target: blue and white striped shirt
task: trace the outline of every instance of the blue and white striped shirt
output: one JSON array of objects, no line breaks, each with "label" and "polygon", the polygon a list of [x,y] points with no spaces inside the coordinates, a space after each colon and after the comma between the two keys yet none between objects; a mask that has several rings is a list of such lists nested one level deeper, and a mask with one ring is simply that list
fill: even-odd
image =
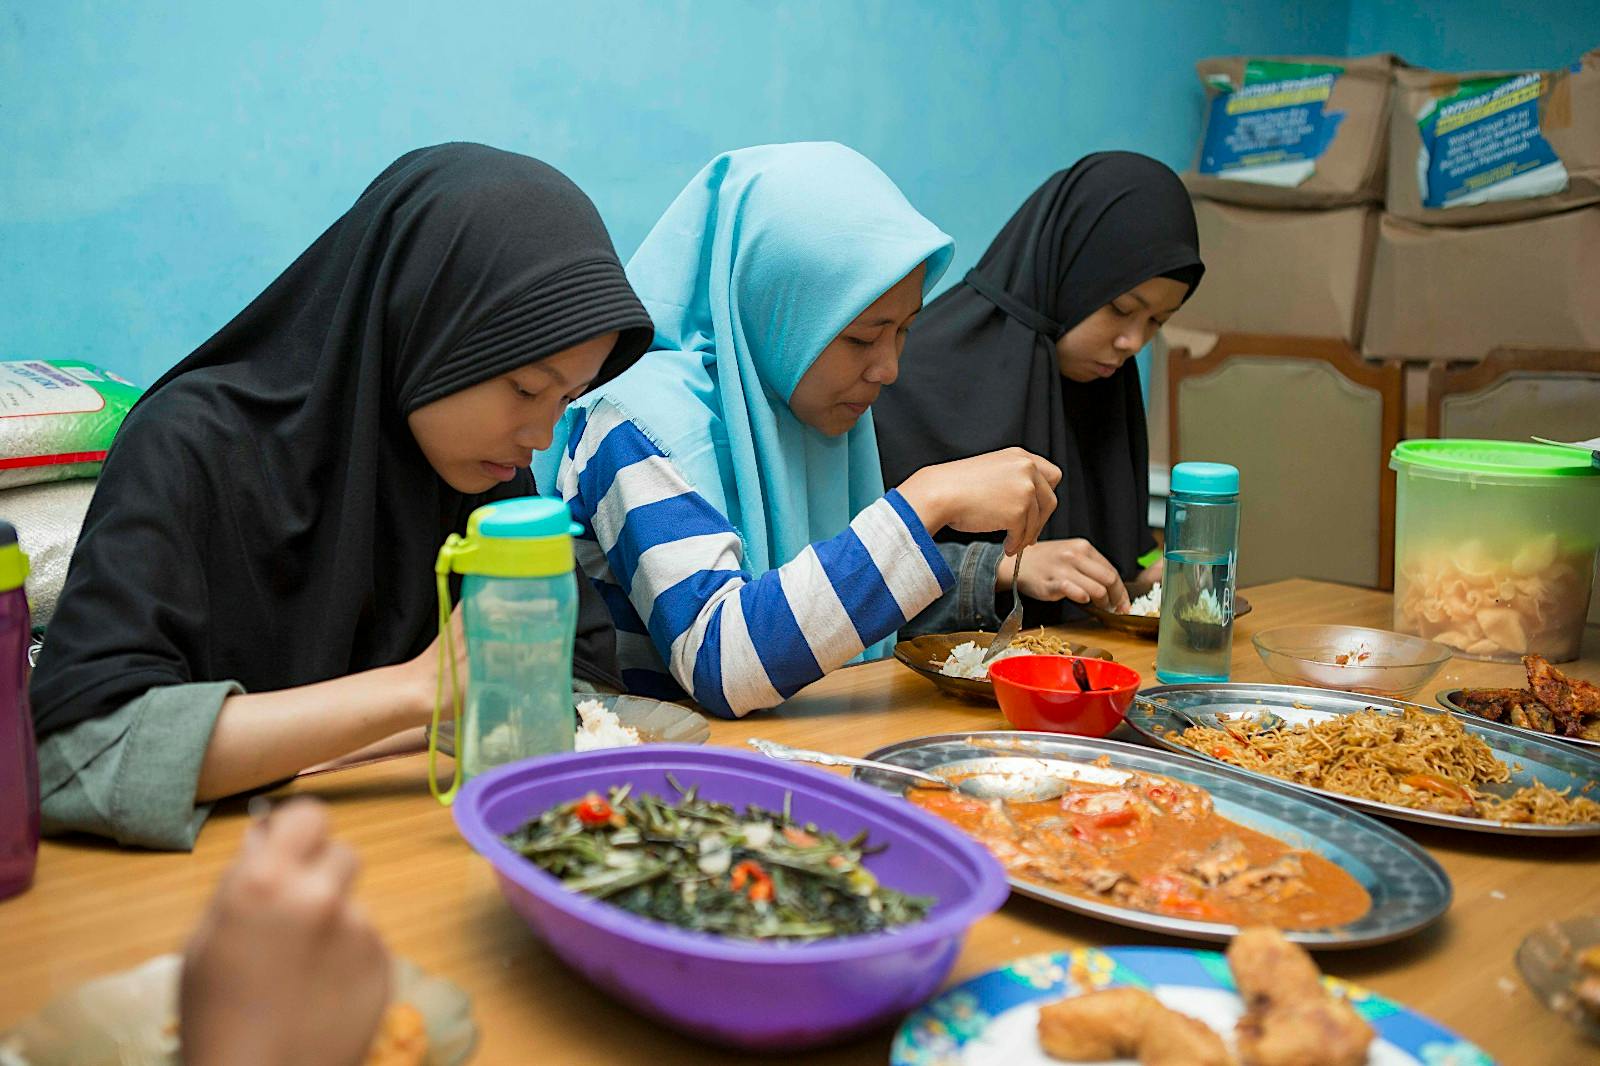
[{"label": "blue and white striped shirt", "polygon": [[754,578],[743,570],[741,538],[725,516],[689,485],[675,466],[624,412],[604,399],[578,414],[558,475],[558,490],[585,532],[574,542],[578,561],[607,603],[617,630],[618,659],[628,691],[660,698],[680,698],[686,693],[718,716],[735,717],[775,705],[890,634],[941,596],[955,578],[929,533],[897,490],[864,509],[836,537],[810,545],[787,564]]}]

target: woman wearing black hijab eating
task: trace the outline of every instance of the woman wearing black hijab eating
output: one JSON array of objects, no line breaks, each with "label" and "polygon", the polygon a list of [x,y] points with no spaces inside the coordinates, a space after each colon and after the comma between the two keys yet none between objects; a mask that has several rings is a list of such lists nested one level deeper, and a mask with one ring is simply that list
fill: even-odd
[{"label": "woman wearing black hijab eating", "polygon": [[[349,210],[233,321],[155,383],[127,418],[106,462],[31,686],[46,831],[83,830],[150,847],[190,848],[212,800],[267,784],[427,722],[435,698],[437,610],[433,565],[440,543],[484,502],[535,492],[527,465],[572,397],[630,366],[644,352],[652,331],[592,202],[564,176],[539,161],[479,145],[453,144],[411,152],[386,169]],[[581,679],[616,686],[613,639],[603,604],[579,581],[582,602],[574,672]]]},{"label": "woman wearing black hijab eating", "polygon": [[[1148,446],[1141,388],[1133,357],[1197,286],[1203,272],[1195,221],[1187,193],[1173,171],[1154,160],[1131,152],[1093,154],[1048,179],[1011,218],[965,280],[926,306],[908,335],[898,381],[881,395],[874,411],[885,485],[894,486],[921,467],[1019,445],[1062,469],[1057,508],[1020,573],[1027,623],[1052,624],[1070,616],[1063,600],[1119,608],[1129,602],[1124,581],[1140,575],[1138,559],[1155,544],[1148,527]],[[958,576],[959,597],[946,599],[902,630],[902,634],[997,625],[994,592],[1010,589],[1011,566],[1000,566],[1000,545],[981,542],[942,548]]]}]

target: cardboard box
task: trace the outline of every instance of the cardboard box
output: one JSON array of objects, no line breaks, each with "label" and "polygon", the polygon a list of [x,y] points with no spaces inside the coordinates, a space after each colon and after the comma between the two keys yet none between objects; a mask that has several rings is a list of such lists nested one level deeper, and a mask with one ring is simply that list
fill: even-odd
[{"label": "cardboard box", "polygon": [[1519,345],[1563,349],[1600,349],[1600,206],[1527,221],[1467,228],[1422,226],[1384,215],[1374,259],[1363,350],[1367,356],[1424,360],[1482,360],[1494,347]]},{"label": "cardboard box", "polygon": [[1393,72],[1401,62],[1391,54],[1360,57],[1233,57],[1201,60],[1196,69],[1208,93],[1205,125],[1194,165],[1183,177],[1192,192],[1212,199],[1253,206],[1304,208],[1339,206],[1378,201],[1383,197]]},{"label": "cardboard box", "polygon": [[1197,291],[1172,319],[1174,325],[1193,330],[1278,334],[1338,338],[1358,344],[1378,211],[1362,206],[1320,211],[1263,210],[1196,200],[1194,204],[1206,274]]},{"label": "cardboard box", "polygon": [[1469,225],[1537,217],[1600,202],[1600,48],[1562,70],[1449,74],[1409,69],[1398,71],[1389,137],[1390,162],[1385,209],[1394,216],[1431,225]]}]

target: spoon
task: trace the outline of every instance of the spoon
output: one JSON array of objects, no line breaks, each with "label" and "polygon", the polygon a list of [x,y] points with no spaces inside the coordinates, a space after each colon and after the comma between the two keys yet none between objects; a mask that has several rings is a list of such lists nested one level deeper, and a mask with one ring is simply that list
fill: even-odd
[{"label": "spoon", "polygon": [[1081,692],[1091,692],[1095,690],[1088,677],[1086,669],[1081,659],[1075,658],[1071,660],[1071,670]]},{"label": "spoon", "polygon": [[980,662],[980,666],[986,666],[994,661],[1015,639],[1020,631],[1023,615],[1018,583],[1023,550],[1019,548],[1014,560],[1012,578],[1013,605],[984,654]]},{"label": "spoon", "polygon": [[976,774],[954,781],[937,774],[888,763],[797,748],[761,738],[749,738],[746,743],[759,752],[776,760],[801,762],[827,766],[842,766],[868,769],[910,779],[919,787],[954,791],[977,799],[988,800],[997,799],[1015,802],[1037,802],[1058,798],[1071,787],[1071,782],[1058,778],[1043,780],[1020,780],[1012,775],[997,773]]},{"label": "spoon", "polygon": [[1134,697],[1135,702],[1152,710],[1175,715],[1193,725],[1201,728],[1226,729],[1226,725],[1244,722],[1254,724],[1261,733],[1276,731],[1288,725],[1286,720],[1268,708],[1253,712],[1239,712],[1224,720],[1214,713],[1197,715],[1174,703],[1161,703],[1136,693]]}]

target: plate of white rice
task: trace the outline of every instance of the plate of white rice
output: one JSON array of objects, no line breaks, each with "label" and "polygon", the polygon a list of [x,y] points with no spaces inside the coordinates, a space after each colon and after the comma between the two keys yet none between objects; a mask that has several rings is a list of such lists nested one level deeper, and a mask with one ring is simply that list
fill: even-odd
[{"label": "plate of white rice", "polygon": [[[704,716],[680,704],[629,695],[579,695],[576,704],[578,724],[574,737],[574,750],[579,752],[652,743],[703,744],[709,739],[710,725]],[[448,755],[454,755],[453,722],[445,721],[440,727],[439,750]]]}]

